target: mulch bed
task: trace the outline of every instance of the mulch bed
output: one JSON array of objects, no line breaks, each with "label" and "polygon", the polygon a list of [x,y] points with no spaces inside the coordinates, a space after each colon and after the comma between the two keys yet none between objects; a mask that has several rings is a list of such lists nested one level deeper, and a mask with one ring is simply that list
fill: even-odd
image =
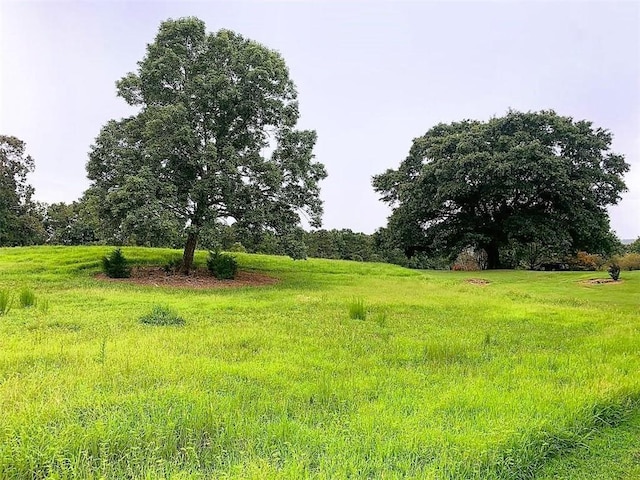
[{"label": "mulch bed", "polygon": [[487,285],[491,283],[491,282],[485,279],[477,278],[468,278],[470,279],[466,279],[465,282],[468,283],[476,285]]},{"label": "mulch bed", "polygon": [[128,283],[137,285],[161,287],[172,287],[198,289],[210,289],[247,287],[271,285],[277,283],[279,280],[264,274],[250,271],[238,270],[235,280],[219,280],[212,276],[207,269],[203,268],[196,269],[188,275],[176,273],[171,273],[167,274],[162,267],[144,266],[137,266],[132,268],[131,277],[122,279],[115,279],[107,277],[104,273],[97,274],[97,278],[106,281],[118,283]]},{"label": "mulch bed", "polygon": [[596,278],[594,279],[584,280],[580,283],[591,285],[606,284],[614,283],[612,284],[620,284],[624,281],[620,279],[617,281],[612,280],[614,279],[608,278]]}]

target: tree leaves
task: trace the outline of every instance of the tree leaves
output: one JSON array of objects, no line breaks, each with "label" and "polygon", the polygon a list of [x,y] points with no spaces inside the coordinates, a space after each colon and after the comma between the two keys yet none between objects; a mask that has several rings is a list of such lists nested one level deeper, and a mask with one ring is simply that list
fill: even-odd
[{"label": "tree leaves", "polygon": [[315,131],[295,131],[298,115],[297,93],[284,61],[278,53],[228,30],[208,34],[202,21],[195,18],[163,21],[154,42],[150,44],[137,72],[128,74],[117,83],[118,94],[130,104],[142,107],[138,115],[105,125],[92,148],[87,168],[93,192],[103,199],[103,210],[120,228],[133,233],[141,222],[125,221],[132,216],[150,215],[150,210],[161,216],[170,213],[194,234],[205,225],[221,220],[235,221],[244,228],[269,229],[283,236],[290,234],[304,215],[312,225],[319,225],[322,212],[318,183],[327,176],[324,166],[314,161],[312,152],[316,139]]},{"label": "tree leaves", "polygon": [[[373,178],[373,185],[384,201],[394,207],[388,228],[397,230],[396,239],[407,251],[426,250],[452,252],[471,246],[494,252],[512,242],[521,243],[566,244],[564,237],[569,236],[571,249],[608,250],[611,242],[606,205],[616,204],[625,188],[622,177],[629,167],[622,156],[610,152],[611,134],[606,130],[592,128],[592,123],[559,116],[553,111],[530,113],[509,111],[505,117],[492,119],[487,122],[467,121],[436,125],[423,136],[415,140],[407,158],[397,170],[390,170]],[[489,252],[491,266],[499,266],[499,259]],[[557,232],[551,239],[550,232]]]}]

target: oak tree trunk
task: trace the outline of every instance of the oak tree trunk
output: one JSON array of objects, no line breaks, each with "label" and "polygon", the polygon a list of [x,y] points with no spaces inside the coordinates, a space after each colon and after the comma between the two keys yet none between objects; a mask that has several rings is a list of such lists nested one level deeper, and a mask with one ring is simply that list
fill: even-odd
[{"label": "oak tree trunk", "polygon": [[484,246],[484,250],[486,251],[487,255],[487,269],[496,269],[500,268],[499,248],[497,243],[491,243]]},{"label": "oak tree trunk", "polygon": [[197,243],[198,237],[198,233],[193,231],[188,233],[187,239],[184,250],[181,269],[181,273],[188,275],[192,269],[195,251]]}]

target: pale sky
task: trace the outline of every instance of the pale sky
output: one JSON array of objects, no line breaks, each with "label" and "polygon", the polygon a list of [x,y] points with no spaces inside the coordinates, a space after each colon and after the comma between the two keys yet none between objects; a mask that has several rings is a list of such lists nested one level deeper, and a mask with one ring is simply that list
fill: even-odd
[{"label": "pale sky", "polygon": [[116,95],[115,81],[136,68],[163,19],[196,16],[205,22],[209,31],[228,28],[282,53],[298,89],[301,114],[300,127],[317,130],[316,159],[326,165],[329,176],[322,184],[325,228],[346,228],[369,233],[386,224],[389,209],[379,201],[371,186],[371,177],[389,168],[397,168],[408,153],[412,140],[438,123],[505,115],[509,108],[524,111],[550,109],[578,120],[585,119],[614,133],[613,150],[624,155],[632,170],[625,176],[628,189],[619,205],[610,209],[612,226],[622,239],[640,237],[640,1],[497,2],[241,1],[184,2],[180,1],[0,1],[0,134],[17,136],[27,143],[27,151],[35,158],[36,172],[29,178],[36,191],[36,199],[47,203],[76,200],[89,185],[85,170],[87,154],[101,127],[110,119],[130,115],[133,111]]}]

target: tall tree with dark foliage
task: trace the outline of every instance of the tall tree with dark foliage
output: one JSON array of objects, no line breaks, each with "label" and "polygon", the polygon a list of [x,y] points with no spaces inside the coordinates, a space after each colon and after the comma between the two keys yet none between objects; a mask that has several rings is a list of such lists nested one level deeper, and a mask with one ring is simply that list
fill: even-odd
[{"label": "tall tree with dark foliage", "polygon": [[393,209],[388,226],[396,242],[410,255],[418,251],[454,254],[469,246],[485,250],[488,256],[488,269],[501,267],[500,250],[508,245],[538,244],[568,251],[584,250],[595,253],[606,253],[615,246],[606,208],[618,202],[625,187],[623,176],[629,168],[622,155],[611,152],[611,133],[588,122],[560,116],[553,111],[527,112],[509,111],[506,116],[484,122],[471,120],[437,125],[414,141],[408,156],[396,170],[389,170],[373,178],[373,187]]},{"label": "tall tree with dark foliage", "polygon": [[296,90],[283,59],[278,53],[228,30],[207,33],[203,22],[195,18],[163,21],[153,44],[149,45],[136,73],[129,73],[117,83],[118,95],[141,110],[137,115],[117,121],[110,121],[104,126],[92,148],[87,166],[91,194],[100,197],[103,214],[122,230],[150,232],[155,228],[177,224],[184,230],[185,242],[182,270],[187,274],[191,268],[199,234],[204,227],[222,220],[235,222],[238,228],[253,232],[270,231],[287,238],[305,215],[312,226],[320,226],[322,210],[318,182],[327,176],[323,165],[315,161],[312,152],[316,139],[315,131],[295,129],[299,115]]}]

